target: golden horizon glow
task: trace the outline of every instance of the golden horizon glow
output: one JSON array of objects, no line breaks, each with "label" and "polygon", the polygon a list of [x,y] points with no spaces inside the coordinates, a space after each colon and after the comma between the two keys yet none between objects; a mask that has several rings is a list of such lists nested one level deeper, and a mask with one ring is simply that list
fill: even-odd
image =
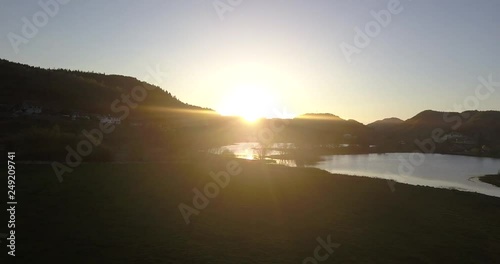
[{"label": "golden horizon glow", "polygon": [[251,85],[241,85],[232,89],[230,93],[226,96],[217,111],[220,114],[226,116],[237,116],[242,118],[249,123],[253,123],[262,118],[272,118],[272,109],[277,108],[274,104],[273,96],[268,92],[269,90],[259,85]]},{"label": "golden horizon glow", "polygon": [[241,117],[246,121],[250,123],[253,123],[260,119],[261,119],[261,117],[254,115],[246,115]]}]

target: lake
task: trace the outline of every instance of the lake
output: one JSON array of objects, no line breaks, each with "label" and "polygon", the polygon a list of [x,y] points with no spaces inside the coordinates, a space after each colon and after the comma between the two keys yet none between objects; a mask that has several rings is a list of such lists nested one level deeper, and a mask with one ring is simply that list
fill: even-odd
[{"label": "lake", "polygon": [[[464,156],[435,154],[409,153],[390,153],[384,154],[342,155],[331,155],[321,156],[321,161],[305,166],[318,168],[332,173],[388,179],[403,183],[441,188],[451,188],[466,191],[481,193],[486,195],[500,197],[500,188],[480,181],[477,177],[489,174],[496,174],[500,169],[500,159],[485,158]],[[254,159],[258,143],[239,143],[223,147],[235,154],[238,158]],[[296,162],[292,160],[276,160],[276,163],[288,166],[296,166]],[[271,150],[266,155],[277,155],[281,153],[277,150]],[[282,145],[276,145],[272,147],[279,147]]]}]

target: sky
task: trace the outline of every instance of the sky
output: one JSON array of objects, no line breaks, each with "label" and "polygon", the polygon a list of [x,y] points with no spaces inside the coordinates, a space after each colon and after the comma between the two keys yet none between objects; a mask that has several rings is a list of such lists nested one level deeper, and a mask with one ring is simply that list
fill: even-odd
[{"label": "sky", "polygon": [[[251,110],[265,116],[291,116],[306,113],[332,113],[346,119],[353,119],[366,123],[389,117],[407,119],[426,109],[442,111],[459,110],[500,110],[500,85],[490,86],[488,96],[477,97],[476,92],[483,79],[500,82],[500,0],[444,0],[440,1],[422,0],[384,0],[176,0],[131,1],[65,0],[18,1],[2,0],[0,4],[0,58],[46,68],[64,68],[130,76],[144,80],[149,68],[160,68],[166,77],[155,83],[187,103],[214,109],[225,114]],[[36,34],[23,29],[29,22],[37,29]]]}]

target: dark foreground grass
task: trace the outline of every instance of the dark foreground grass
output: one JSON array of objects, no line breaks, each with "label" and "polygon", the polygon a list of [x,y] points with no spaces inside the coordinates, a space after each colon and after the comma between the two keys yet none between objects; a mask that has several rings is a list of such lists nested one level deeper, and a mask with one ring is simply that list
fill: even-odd
[{"label": "dark foreground grass", "polygon": [[[393,193],[385,180],[333,175],[314,169],[291,168],[240,161],[244,172],[231,178],[230,184],[211,200],[207,208],[191,218],[192,222],[187,226],[178,208],[179,203],[191,204],[194,187],[201,189],[211,180],[208,172],[224,170],[225,161],[214,160],[189,164],[83,164],[65,177],[63,183],[59,184],[49,165],[18,165],[17,172],[17,263],[302,263],[303,259],[312,255],[318,244],[315,238],[331,236],[332,241],[342,244],[327,260],[319,263],[500,263],[500,199],[471,193],[396,184]],[[7,257],[4,247],[0,260]]]}]

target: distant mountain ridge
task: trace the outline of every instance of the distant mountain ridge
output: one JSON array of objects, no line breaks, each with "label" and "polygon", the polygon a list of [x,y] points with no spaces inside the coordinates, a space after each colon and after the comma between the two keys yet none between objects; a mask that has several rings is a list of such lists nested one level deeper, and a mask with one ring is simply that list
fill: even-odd
[{"label": "distant mountain ridge", "polygon": [[296,117],[295,119],[304,119],[321,120],[340,121],[345,121],[345,120],[336,115],[329,113],[307,113]]},{"label": "distant mountain ridge", "polygon": [[367,125],[367,126],[371,127],[375,127],[383,125],[387,125],[400,124],[404,122],[404,121],[398,118],[394,117],[390,118],[386,118],[381,120],[378,120]]},{"label": "distant mountain ridge", "polygon": [[455,131],[471,137],[480,137],[488,141],[500,141],[500,111],[465,111],[461,113],[455,112],[441,112],[428,110],[420,113],[404,122],[401,127],[402,131],[407,134],[416,137],[430,133],[434,130],[441,129],[448,132]]}]

